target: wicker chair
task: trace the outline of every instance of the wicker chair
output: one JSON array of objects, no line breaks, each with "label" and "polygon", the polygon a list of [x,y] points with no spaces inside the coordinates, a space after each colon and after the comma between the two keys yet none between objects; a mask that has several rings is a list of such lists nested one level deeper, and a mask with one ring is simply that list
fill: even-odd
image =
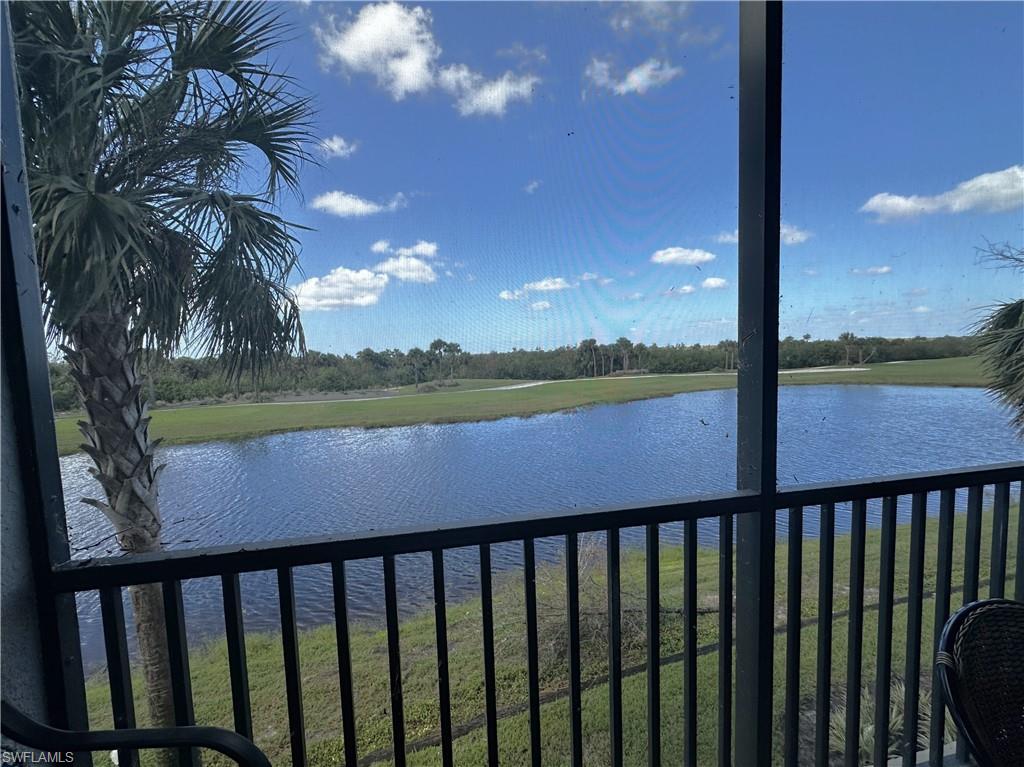
[{"label": "wicker chair", "polygon": [[936,659],[936,667],[952,717],[980,767],[1024,766],[1024,604],[1004,599],[989,599],[970,603],[959,610],[945,623]]}]

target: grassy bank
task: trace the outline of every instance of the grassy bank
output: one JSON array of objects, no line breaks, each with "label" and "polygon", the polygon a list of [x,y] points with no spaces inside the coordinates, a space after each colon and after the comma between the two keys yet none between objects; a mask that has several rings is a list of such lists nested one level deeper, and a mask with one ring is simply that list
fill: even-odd
[{"label": "grassy bank", "polygon": [[[585,538],[581,551],[581,612],[584,745],[588,764],[608,763],[608,724],[606,579],[603,544],[596,538]],[[501,764],[528,764],[527,680],[521,576],[514,573],[497,578],[494,601]],[[480,715],[484,708],[480,600],[448,602],[450,674],[453,721],[461,734],[455,742],[456,764],[475,766],[486,762],[486,738]],[[546,764],[568,763],[568,721],[564,569],[554,565],[538,568],[538,611],[543,695],[542,736]],[[301,632],[300,650],[308,742],[312,765],[340,765],[342,751],[337,659],[333,626]],[[642,550],[626,549],[622,553],[623,667],[633,670],[623,681],[624,741],[627,765],[646,763],[646,705],[644,587],[645,560]],[[390,729],[386,640],[382,624],[354,627],[352,645],[359,756],[389,765]],[[254,633],[246,639],[256,742],[276,761],[287,762],[289,752],[280,636]],[[410,745],[437,734],[436,656],[432,611],[404,620],[401,629],[405,720]],[[717,683],[717,551],[698,551],[698,764],[710,764],[716,759]],[[192,654],[192,681],[198,723],[230,727],[232,722],[225,643],[216,640]],[[667,659],[683,650],[682,607],[683,565],[678,527],[663,526],[660,557],[662,657]],[[835,549],[832,680],[837,691],[845,685],[850,537],[838,536]],[[662,745],[667,763],[682,761],[682,663],[670,659],[662,669]],[[866,686],[874,680],[880,547],[879,530],[867,533],[863,673]],[[928,671],[932,639],[938,520],[930,518],[927,525],[922,665]],[[819,544],[816,539],[803,541],[801,590],[804,621],[817,618]],[[815,683],[817,625],[802,629],[801,696],[810,702]],[[893,635],[893,673],[902,674],[906,652],[906,605],[896,603]],[[908,586],[909,527],[898,527],[895,597],[906,595]],[[95,678],[88,691],[94,726],[110,723],[106,679]],[[779,628],[785,625],[787,547],[777,548],[776,601]],[[781,682],[785,674],[785,636],[779,632],[775,645],[776,711],[783,711]],[[965,517],[956,517],[953,584],[962,584]],[[409,756],[412,765],[440,765],[439,749],[425,742]],[[992,515],[983,518],[982,579],[988,578]],[[808,714],[800,733],[808,743],[813,736],[813,713]],[[1012,510],[1009,541],[1015,540],[1019,514]],[[861,713],[865,728],[870,728],[870,706]],[[817,528],[809,509],[805,529]],[[1015,571],[1012,551],[1007,573]],[[963,597],[954,592],[954,607]]]},{"label": "grassy bank", "polygon": [[[516,384],[512,381],[466,382],[455,390],[440,389],[434,392],[363,400],[352,399],[328,402],[299,402],[174,408],[154,411],[150,434],[163,439],[166,445],[250,437],[263,434],[330,427],[378,427],[490,420],[675,395],[680,393],[735,387],[735,374],[724,373],[686,375],[654,375],[558,381],[524,388],[494,390],[495,386]],[[954,358],[862,366],[863,370],[782,371],[780,384],[863,384],[973,386],[985,385],[980,366],[975,358]],[[64,455],[77,451],[81,440],[77,425],[78,416],[65,416],[55,420],[59,454]]]}]

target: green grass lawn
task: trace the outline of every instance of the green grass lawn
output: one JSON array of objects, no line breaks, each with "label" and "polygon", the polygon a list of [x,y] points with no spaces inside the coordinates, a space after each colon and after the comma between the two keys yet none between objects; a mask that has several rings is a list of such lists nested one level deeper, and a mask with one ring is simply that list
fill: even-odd
[{"label": "green grass lawn", "polygon": [[[409,387],[409,396],[357,401],[249,404],[173,408],[153,411],[151,435],[163,439],[165,445],[242,438],[278,432],[334,427],[378,427],[490,420],[675,395],[679,393],[735,387],[734,374],[701,374],[577,379],[512,390],[494,391],[487,390],[517,383],[507,380],[464,381],[456,390],[440,389],[432,393],[414,394]],[[868,370],[795,372],[786,370],[779,375],[781,384],[868,384],[982,386],[984,381],[979,362],[972,357],[863,366]],[[71,415],[55,419],[59,453],[65,455],[77,451],[81,440],[76,421],[82,416]]]},{"label": "green grass lawn", "polygon": [[[591,536],[581,540],[581,613],[584,745],[587,764],[608,764],[608,725],[606,578],[603,544]],[[521,572],[497,577],[494,598],[500,753],[503,765],[528,765],[527,677]],[[569,722],[568,716],[564,566],[549,565],[538,568],[538,607],[542,691],[542,735],[545,764],[568,764]],[[448,603],[450,673],[453,722],[462,734],[455,742],[456,764],[474,767],[486,761],[486,735],[481,723],[484,696],[480,600],[470,599]],[[300,633],[300,655],[310,762],[315,765],[340,765],[342,750],[337,656],[333,625]],[[644,553],[632,548],[622,552],[623,666],[634,671],[623,680],[624,741],[627,765],[646,764],[646,704],[644,588]],[[381,764],[392,763],[387,752],[391,743],[386,641],[383,624],[364,624],[353,628],[352,645],[358,747],[361,758],[376,754]],[[433,613],[428,610],[401,623],[405,726],[411,746],[439,732]],[[698,550],[698,723],[698,763],[707,765],[716,761],[718,551]],[[288,761],[288,734],[280,635],[249,634],[247,644],[256,743],[276,762]],[[191,672],[198,723],[232,727],[226,646],[220,639],[193,651]],[[661,654],[665,658],[684,650],[682,623],[683,566],[679,532],[663,526],[660,571],[662,623]],[[835,547],[832,682],[837,691],[845,686],[848,624],[842,613],[848,608],[849,536],[838,536]],[[666,763],[680,762],[683,745],[682,663],[675,661],[662,667],[662,745]],[[869,529],[866,539],[863,682],[874,684],[880,546],[880,531]],[[922,651],[923,708],[928,709],[936,570],[937,518],[927,519]],[[801,726],[801,740],[812,744],[817,623],[803,629],[799,688],[810,713]],[[803,541],[802,618],[817,618],[819,541]],[[107,680],[100,675],[89,682],[88,697],[94,726],[110,725]],[[906,655],[906,605],[897,604],[894,614],[892,670],[901,677]],[[898,527],[895,590],[897,600],[908,592],[909,527]],[[777,627],[785,627],[787,546],[777,547],[776,582]],[[775,644],[775,709],[781,718],[785,672],[785,634],[778,633]],[[953,585],[963,583],[964,516],[956,516]],[[435,765],[441,762],[437,746],[421,745],[409,755],[411,765]],[[988,578],[992,514],[983,515],[981,578]],[[867,704],[862,712],[865,748],[870,748],[871,708]],[[1020,512],[1012,510],[1008,541],[1015,541]],[[1011,546],[1007,592],[1012,594],[1013,554]],[[136,674],[137,711],[144,711]],[[953,607],[960,605],[963,595],[953,592]],[[221,764],[212,756],[205,763]]]}]

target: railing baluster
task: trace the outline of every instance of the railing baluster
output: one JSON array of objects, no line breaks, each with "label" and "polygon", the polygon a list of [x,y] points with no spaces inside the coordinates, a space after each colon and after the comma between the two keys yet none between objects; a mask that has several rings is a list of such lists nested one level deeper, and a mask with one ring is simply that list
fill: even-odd
[{"label": "railing baluster", "polygon": [[1018,517],[1014,583],[1014,599],[1019,602],[1024,602],[1024,480],[1018,486]]},{"label": "railing baluster", "polygon": [[796,765],[798,761],[799,739],[799,720],[801,613],[803,517],[803,508],[798,506],[789,509],[787,577],[786,670],[785,696],[784,763],[788,765]]},{"label": "railing baluster", "polygon": [[[975,485],[968,488],[967,513],[965,541],[963,604],[968,604],[977,600],[979,591],[981,533],[983,486]],[[957,758],[965,763],[970,753],[965,739],[958,734],[956,750]]]},{"label": "railing baluster", "polygon": [[718,721],[718,767],[732,767],[732,731],[733,595],[733,515],[725,514],[719,520],[719,605],[718,694],[719,698]]},{"label": "railing baluster", "polygon": [[904,767],[912,767],[917,764],[921,661],[922,609],[924,562],[924,552],[926,537],[927,493],[915,493],[912,498],[909,567],[907,636],[906,649],[904,719],[904,748],[903,761]]},{"label": "railing baluster", "polygon": [[647,729],[648,763],[649,767],[657,767],[661,762],[660,709],[660,577],[659,556],[660,552],[659,531],[657,524],[646,526],[645,577],[647,632]]},{"label": "railing baluster", "polygon": [[498,766],[498,747],[494,641],[492,592],[491,554],[490,545],[484,544],[479,547],[483,641],[485,689],[485,704],[488,762],[491,767]]},{"label": "railing baluster", "polygon": [[874,714],[874,764],[878,767],[884,767],[888,761],[888,748],[890,720],[893,609],[897,498],[890,496],[883,500],[881,536],[881,554],[878,604],[879,608],[877,643]]},{"label": "railing baluster", "polygon": [[347,595],[345,563],[342,559],[331,563],[337,651],[338,657],[344,756],[346,767],[357,767],[357,742],[355,722],[353,681],[347,603]]},{"label": "railing baluster", "polygon": [[384,555],[383,560],[385,595],[385,604],[389,665],[390,695],[394,759],[395,767],[405,767],[406,761],[404,714],[403,704],[402,673],[399,639],[399,622],[397,604],[395,561],[394,555]]},{"label": "railing baluster", "polygon": [[524,588],[526,620],[527,645],[528,687],[531,767],[540,767],[542,758],[541,743],[541,726],[539,680],[538,629],[537,625],[535,543],[531,537],[523,541],[524,561]]},{"label": "railing baluster", "polygon": [[439,709],[442,763],[443,767],[451,767],[453,762],[452,725],[450,695],[448,643],[447,632],[446,605],[444,566],[444,551],[436,548],[432,553],[433,586],[435,613],[435,629],[437,661]]},{"label": "railing baluster", "polygon": [[1009,483],[1000,483],[995,486],[995,493],[993,509],[993,521],[992,542],[990,566],[991,571],[990,580],[990,597],[997,598],[1004,597],[1005,591],[1007,547],[1009,504]]},{"label": "railing baluster", "polygon": [[848,767],[858,767],[860,763],[859,753],[860,743],[861,675],[865,562],[866,500],[857,500],[852,503],[851,514],[851,530],[848,655],[847,662],[847,705],[846,712],[844,764]]},{"label": "railing baluster", "polygon": [[569,657],[570,724],[571,760],[573,767],[582,767],[583,759],[582,748],[582,704],[579,607],[579,577],[578,534],[571,533],[566,536],[566,600],[568,627]]},{"label": "railing baluster", "polygon": [[[189,664],[188,647],[184,614],[181,581],[163,581],[162,590],[165,616],[172,698],[176,725],[187,726],[195,724]],[[198,764],[198,749],[183,748],[178,751],[178,760],[180,767],[191,767]]]},{"label": "railing baluster", "polygon": [[280,568],[277,573],[286,694],[291,750],[291,762],[294,767],[306,764],[306,745],[297,624],[293,573],[291,568]]},{"label": "railing baluster", "polygon": [[[941,634],[950,612],[952,563],[953,555],[953,530],[955,506],[955,490],[943,490],[940,495],[936,587],[935,594],[933,657],[938,651]],[[944,758],[945,710],[940,680],[933,668],[932,681],[929,750],[929,767],[941,767]]]},{"label": "railing baluster", "polygon": [[251,740],[253,736],[251,710],[250,692],[248,678],[244,625],[240,588],[240,579],[237,573],[223,574],[221,579],[225,626],[234,722],[235,731]]},{"label": "railing baluster", "polygon": [[[135,727],[134,702],[126,633],[122,592],[121,587],[111,587],[100,590],[99,594],[106,653],[107,667],[114,727],[118,729]],[[121,748],[118,752],[119,765],[137,767],[139,763],[138,751]]]},{"label": "railing baluster", "polygon": [[830,752],[830,734],[832,671],[832,647],[834,576],[835,506],[831,503],[821,504],[819,518],[819,575],[817,642],[817,671],[814,764],[828,765]]},{"label": "railing baluster", "polygon": [[689,767],[696,767],[697,763],[697,586],[697,520],[688,518],[684,526],[684,617],[685,627],[684,650],[684,713],[685,717],[684,736],[684,766]]},{"label": "railing baluster", "polygon": [[611,767],[623,767],[622,699],[621,615],[620,594],[621,590],[620,575],[620,533],[618,529],[610,529],[607,534],[607,546],[609,645],[609,717]]}]

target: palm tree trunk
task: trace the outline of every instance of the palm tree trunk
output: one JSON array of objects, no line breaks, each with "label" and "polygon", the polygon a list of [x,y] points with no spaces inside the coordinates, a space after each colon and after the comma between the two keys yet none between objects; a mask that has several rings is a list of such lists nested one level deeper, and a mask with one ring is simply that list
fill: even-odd
[{"label": "palm tree trunk", "polygon": [[[159,441],[148,438],[148,405],[142,398],[143,381],[137,368],[138,353],[128,332],[128,318],[121,312],[85,314],[71,332],[73,348],[63,348],[88,418],[78,423],[86,442],[81,447],[93,459],[92,473],[104,490],[105,499],[82,499],[101,510],[113,524],[120,548],[129,554],[160,550],[161,522],[158,501],[158,481],[162,467],[154,464],[154,451]],[[174,718],[162,592],[158,583],[129,587],[152,726],[173,726]],[[157,763],[167,765],[173,764],[173,751],[161,752]]]}]

